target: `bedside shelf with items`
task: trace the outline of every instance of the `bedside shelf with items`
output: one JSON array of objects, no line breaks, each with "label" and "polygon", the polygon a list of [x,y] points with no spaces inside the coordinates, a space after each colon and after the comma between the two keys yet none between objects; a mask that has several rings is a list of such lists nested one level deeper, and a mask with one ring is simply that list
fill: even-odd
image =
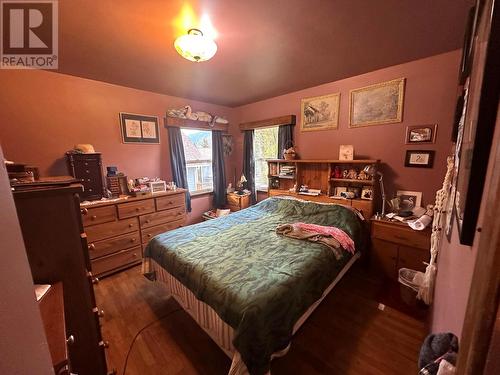
[{"label": "bedside shelf with items", "polygon": [[[292,196],[307,200],[320,202],[335,203],[356,208],[362,212],[363,216],[368,220],[375,211],[374,203],[378,200],[372,198],[378,193],[374,180],[362,171],[366,166],[374,165],[376,169],[381,161],[368,159],[360,160],[296,160],[273,159],[268,161],[269,196],[285,195]],[[301,186],[306,186],[311,190],[320,190],[319,194],[312,193],[312,195],[305,194],[300,191]],[[339,196],[341,192],[352,192],[344,197]],[[366,199],[362,199],[364,194]]]}]

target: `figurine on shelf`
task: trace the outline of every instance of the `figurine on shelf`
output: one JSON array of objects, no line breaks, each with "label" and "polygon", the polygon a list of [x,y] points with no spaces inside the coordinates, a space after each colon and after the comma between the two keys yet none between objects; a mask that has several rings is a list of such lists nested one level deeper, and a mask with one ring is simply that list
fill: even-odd
[{"label": "figurine on shelf", "polygon": [[338,178],[336,179],[342,178],[342,171],[340,167],[339,166],[335,166],[333,176],[333,178]]},{"label": "figurine on shelf", "polygon": [[357,179],[357,175],[358,175],[357,171],[354,169],[349,169],[347,176],[347,179]]},{"label": "figurine on shelf", "polygon": [[370,176],[363,170],[361,170],[358,175],[357,178],[359,180],[369,180],[370,178]]},{"label": "figurine on shelf", "polygon": [[342,172],[342,178],[347,179],[348,177],[349,171],[346,169],[345,168]]}]

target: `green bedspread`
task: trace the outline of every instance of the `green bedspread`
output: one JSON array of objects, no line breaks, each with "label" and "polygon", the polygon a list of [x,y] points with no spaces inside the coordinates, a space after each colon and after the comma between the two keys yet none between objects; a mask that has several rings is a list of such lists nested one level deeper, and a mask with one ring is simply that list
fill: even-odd
[{"label": "green bedspread", "polygon": [[269,369],[271,354],[288,346],[290,342],[294,324],[321,295],[351,257],[350,253],[343,251],[343,257],[337,261],[332,251],[323,245],[279,236],[274,231],[279,224],[302,222],[339,227],[354,239],[357,251],[362,247],[362,223],[353,211],[339,205],[324,205],[289,199],[269,198],[252,207],[224,217],[185,227],[161,234],[152,239],[145,250],[145,258],[150,257],[193,292],[196,297],[213,308],[224,322],[231,326],[235,332],[233,344],[240,354],[250,373],[260,375]]}]

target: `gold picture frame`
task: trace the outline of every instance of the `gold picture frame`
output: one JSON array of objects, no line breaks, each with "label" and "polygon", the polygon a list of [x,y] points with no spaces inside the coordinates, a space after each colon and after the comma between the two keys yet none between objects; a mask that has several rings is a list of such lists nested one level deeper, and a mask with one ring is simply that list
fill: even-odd
[{"label": "gold picture frame", "polygon": [[402,122],[403,114],[405,83],[405,78],[400,78],[356,89],[350,90],[349,107],[349,127],[354,128],[366,126],[396,123]]},{"label": "gold picture frame", "polygon": [[301,125],[300,130],[304,132],[308,131],[331,130],[338,129],[340,101],[340,93],[334,93],[334,94],[305,98],[301,99]]}]

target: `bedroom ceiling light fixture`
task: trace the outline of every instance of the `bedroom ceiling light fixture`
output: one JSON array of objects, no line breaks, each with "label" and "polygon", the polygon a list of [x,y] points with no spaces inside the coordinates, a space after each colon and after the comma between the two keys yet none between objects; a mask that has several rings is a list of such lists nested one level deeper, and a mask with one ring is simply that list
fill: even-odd
[{"label": "bedroom ceiling light fixture", "polygon": [[177,38],[174,43],[175,48],[180,55],[188,60],[198,62],[206,61],[212,58],[217,51],[217,44],[211,38],[204,36],[202,31],[199,29],[193,28],[188,30],[188,33]]}]

